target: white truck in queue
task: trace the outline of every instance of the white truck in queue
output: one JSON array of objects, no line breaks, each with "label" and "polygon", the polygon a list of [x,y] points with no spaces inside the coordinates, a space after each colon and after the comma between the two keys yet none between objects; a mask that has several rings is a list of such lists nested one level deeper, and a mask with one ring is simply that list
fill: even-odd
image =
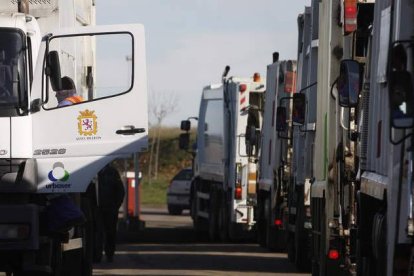
[{"label": "white truck in queue", "polygon": [[[320,18],[318,63],[316,139],[315,149],[311,197],[312,231],[312,272],[317,275],[347,274],[368,275],[411,275],[413,271],[413,192],[412,188],[413,164],[412,156],[413,100],[413,69],[414,6],[412,1],[321,1],[318,12]],[[339,7],[341,11],[339,19],[334,16]],[[302,106],[306,99],[298,100]],[[298,107],[299,113],[304,111],[303,107]]]},{"label": "white truck in queue", "polygon": [[[27,1],[3,1],[0,5],[0,223],[0,270],[15,275],[92,275],[91,223],[88,199],[82,196],[93,178],[104,165],[119,156],[145,150],[147,146],[147,99],[144,30],[142,25],[94,26],[95,1],[31,0]],[[81,204],[87,223],[73,227],[64,233],[50,232],[46,211],[52,199],[63,194],[69,194],[76,204]],[[55,93],[62,89],[63,76],[73,79],[79,95],[83,97],[83,102],[58,108]]]},{"label": "white truck in queue", "polygon": [[[192,183],[190,200],[191,204],[191,213],[195,230],[208,230],[210,239],[215,241],[218,237],[222,240],[236,239],[252,233],[256,222],[254,216],[256,204],[256,175],[258,154],[260,143],[260,128],[262,121],[263,100],[265,89],[265,81],[256,73],[253,78],[226,77],[230,67],[226,67],[223,77],[223,84],[206,86],[203,90],[198,118],[197,139],[194,161],[194,177]],[[188,149],[189,132],[180,135],[180,148]],[[181,122],[181,129],[186,131],[190,130],[190,120]]]},{"label": "white truck in queue", "polygon": [[274,53],[273,59],[273,63],[267,66],[265,102],[263,117],[262,132],[258,172],[257,211],[257,227],[259,243],[264,246],[272,250],[281,250],[285,248],[287,243],[287,215],[288,191],[291,175],[291,132],[289,131],[291,126],[288,122],[291,116],[291,110],[292,96],[295,91],[296,73],[296,61],[289,60],[283,61],[278,61],[278,53]]},{"label": "white truck in queue", "polygon": [[312,1],[311,16],[319,19],[319,29],[317,35],[312,38],[317,40],[317,71],[316,94],[311,91],[295,95],[293,107],[293,112],[301,115],[293,118],[294,124],[302,125],[316,123],[316,127],[309,127],[315,130],[315,142],[313,147],[311,159],[313,164],[311,171],[305,174],[305,184],[308,180],[311,184],[311,241],[312,273],[319,275],[346,274],[355,272],[358,250],[357,231],[360,220],[357,213],[358,208],[357,199],[358,181],[357,183],[356,121],[358,94],[361,84],[359,77],[365,64],[368,47],[367,38],[372,23],[373,7],[372,1],[327,0],[322,2]]},{"label": "white truck in queue", "polygon": [[357,117],[359,169],[357,175],[360,188],[356,199],[358,208],[357,230],[358,234],[356,257],[357,271],[359,275],[412,275],[414,271],[414,212],[413,167],[414,89],[414,2],[410,0],[382,1],[377,0],[372,8],[373,18],[373,27],[367,34],[368,51],[362,81],[362,97],[358,106],[359,112]]},{"label": "white truck in queue", "polygon": [[[313,176],[313,158],[315,138],[316,107],[318,52],[318,42],[319,20],[318,15],[319,1],[313,0],[311,7],[305,7],[305,11],[298,16],[298,43],[297,66],[297,86],[296,93],[304,95],[307,104],[306,115],[302,120],[303,126],[292,125],[292,153],[291,165],[292,169],[290,185],[288,191],[288,257],[290,261],[294,262],[297,268],[302,271],[310,269],[311,259],[312,232],[311,223],[310,196],[310,189]],[[300,119],[297,115],[301,115],[296,113],[295,120]]]}]

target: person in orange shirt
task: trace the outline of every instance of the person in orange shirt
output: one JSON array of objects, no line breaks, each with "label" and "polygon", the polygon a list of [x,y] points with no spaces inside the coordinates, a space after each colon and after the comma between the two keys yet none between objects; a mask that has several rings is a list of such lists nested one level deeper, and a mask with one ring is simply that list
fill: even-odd
[{"label": "person in orange shirt", "polygon": [[81,96],[77,95],[76,88],[74,82],[70,77],[66,76],[65,75],[62,79],[62,90],[60,90],[56,91],[56,97],[58,101],[58,107],[61,107],[79,103],[84,101],[84,100]]}]

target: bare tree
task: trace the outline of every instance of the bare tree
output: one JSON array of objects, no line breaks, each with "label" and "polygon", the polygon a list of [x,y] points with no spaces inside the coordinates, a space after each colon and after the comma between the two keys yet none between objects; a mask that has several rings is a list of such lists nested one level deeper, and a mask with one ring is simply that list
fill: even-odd
[{"label": "bare tree", "polygon": [[[156,146],[155,147],[154,166],[154,179],[157,179],[158,175],[159,161],[160,134],[160,132],[163,120],[171,113],[175,112],[177,105],[177,96],[173,93],[169,94],[165,93],[156,93],[152,92],[152,97],[150,101],[150,107],[151,115],[153,115],[155,119],[155,135],[153,139],[152,147]],[[153,148],[151,148],[150,159],[150,163],[152,160]],[[151,162],[149,165],[149,170],[150,170],[151,166]],[[149,177],[151,177],[151,171],[149,172]],[[155,140],[155,146],[154,143],[154,138]]]}]

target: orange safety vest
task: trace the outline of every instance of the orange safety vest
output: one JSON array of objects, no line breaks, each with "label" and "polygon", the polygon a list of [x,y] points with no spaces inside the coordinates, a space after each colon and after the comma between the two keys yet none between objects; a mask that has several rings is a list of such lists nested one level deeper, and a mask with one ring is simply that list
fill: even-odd
[{"label": "orange safety vest", "polygon": [[73,95],[75,96],[68,97],[64,100],[66,100],[72,103],[73,104],[79,103],[84,101],[82,97],[77,95]]}]

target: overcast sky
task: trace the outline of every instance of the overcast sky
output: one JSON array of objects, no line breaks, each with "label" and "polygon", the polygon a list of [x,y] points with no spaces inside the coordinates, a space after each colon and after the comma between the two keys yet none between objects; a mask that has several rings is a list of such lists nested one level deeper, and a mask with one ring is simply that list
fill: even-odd
[{"label": "overcast sky", "polygon": [[280,54],[280,59],[296,59],[297,41],[297,16],[304,11],[305,5],[310,5],[310,0],[115,0],[97,0],[97,24],[143,23],[146,28],[147,67],[149,96],[156,94],[160,98],[174,95],[177,99],[176,111],[168,116],[162,124],[169,126],[179,126],[180,121],[191,116],[197,116],[202,88],[207,84],[220,82],[221,75],[226,65],[231,65],[230,75],[249,77],[255,72],[260,72],[263,77],[266,73],[266,66],[272,62],[272,53],[277,50]]}]

